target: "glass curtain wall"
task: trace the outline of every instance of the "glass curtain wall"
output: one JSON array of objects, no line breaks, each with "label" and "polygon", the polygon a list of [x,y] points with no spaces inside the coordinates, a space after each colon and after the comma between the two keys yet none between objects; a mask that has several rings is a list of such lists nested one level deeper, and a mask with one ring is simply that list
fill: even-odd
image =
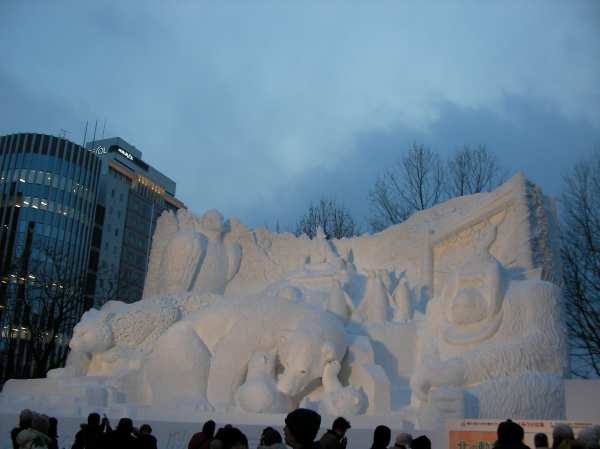
[{"label": "glass curtain wall", "polygon": [[39,134],[15,134],[0,137],[0,383],[9,378],[23,378],[41,376],[48,370],[64,363],[72,328],[88,305],[84,294],[100,171],[100,162],[95,154],[70,141],[52,136]]}]

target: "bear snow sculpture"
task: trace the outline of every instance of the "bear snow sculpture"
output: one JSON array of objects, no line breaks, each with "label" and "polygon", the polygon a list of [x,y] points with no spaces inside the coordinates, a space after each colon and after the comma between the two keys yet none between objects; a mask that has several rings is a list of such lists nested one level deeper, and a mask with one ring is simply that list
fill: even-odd
[{"label": "bear snow sculpture", "polygon": [[234,402],[234,394],[243,381],[252,355],[257,352],[274,352],[283,370],[278,379],[277,388],[287,397],[298,397],[312,382],[321,378],[326,364],[335,360],[342,361],[347,348],[346,335],[342,325],[335,316],[325,313],[321,309],[302,303],[272,298],[253,301],[233,302],[219,302],[188,318],[212,355],[207,388],[207,398],[216,409],[225,409]]}]

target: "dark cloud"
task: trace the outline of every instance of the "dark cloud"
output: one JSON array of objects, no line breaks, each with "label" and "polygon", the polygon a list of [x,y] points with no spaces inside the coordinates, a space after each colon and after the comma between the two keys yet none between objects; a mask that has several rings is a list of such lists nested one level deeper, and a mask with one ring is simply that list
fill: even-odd
[{"label": "dark cloud", "polygon": [[550,195],[559,196],[562,186],[562,176],[573,166],[574,162],[587,156],[595,149],[600,147],[600,130],[586,121],[566,119],[558,113],[554,105],[518,96],[505,96],[499,112],[488,108],[465,108],[449,102],[438,102],[438,117],[427,130],[417,130],[401,125],[380,129],[365,130],[357,133],[352,150],[335,166],[321,168],[304,176],[290,180],[277,189],[273,199],[268,202],[259,201],[245,212],[254,224],[260,225],[265,223],[272,228],[278,220],[283,228],[293,229],[295,221],[310,204],[323,196],[332,197],[350,209],[355,217],[363,219],[362,230],[368,230],[364,220],[369,214],[368,192],[378,177],[398,161],[412,142],[421,143],[437,152],[445,159],[463,145],[475,146],[482,144],[497,155],[500,162],[511,175],[521,170],[532,180],[540,185]]},{"label": "dark cloud", "polygon": [[562,169],[593,145],[600,125],[600,41],[599,2],[548,3],[544,1],[448,3],[379,2],[375,4],[255,2],[249,3],[74,1],[4,1],[0,3],[0,133],[35,131],[58,134],[63,127],[74,141],[81,141],[85,122],[107,121],[106,134],[121,136],[143,151],[145,159],[178,181],[178,196],[196,212],[213,206],[252,225],[292,223],[309,202],[327,193],[345,204],[360,218],[368,214],[367,193],[375,178],[415,139],[445,154],[459,145],[485,143],[512,170],[519,168],[547,189],[553,190]]}]

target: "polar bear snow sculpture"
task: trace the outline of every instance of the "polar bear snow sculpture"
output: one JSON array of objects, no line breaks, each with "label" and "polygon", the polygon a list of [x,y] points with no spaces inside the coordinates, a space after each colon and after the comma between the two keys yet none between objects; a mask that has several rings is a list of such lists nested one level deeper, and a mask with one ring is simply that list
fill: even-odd
[{"label": "polar bear snow sculpture", "polygon": [[294,397],[300,394],[311,382],[321,378],[326,363],[336,360],[341,361],[345,355],[347,344],[345,331],[337,318],[317,308],[298,302],[291,302],[277,298],[270,298],[253,301],[218,302],[188,319],[212,354],[207,391],[209,401],[218,409],[226,408],[233,403],[234,394],[243,381],[251,358],[255,352],[274,351],[283,370],[278,379],[277,387],[285,396]]}]

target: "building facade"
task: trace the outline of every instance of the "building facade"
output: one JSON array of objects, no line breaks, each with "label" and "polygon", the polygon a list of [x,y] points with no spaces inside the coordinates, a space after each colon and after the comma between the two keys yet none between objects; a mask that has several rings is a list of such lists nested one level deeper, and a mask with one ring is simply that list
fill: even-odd
[{"label": "building facade", "polygon": [[83,292],[89,285],[87,272],[100,176],[101,161],[95,154],[68,140],[47,135],[23,133],[0,137],[0,375],[0,379],[34,376],[64,362],[72,328],[91,301],[85,302]]},{"label": "building facade", "polygon": [[142,160],[142,151],[120,138],[116,137],[92,142],[86,147],[101,160],[101,179],[98,197],[95,233],[93,240],[90,272],[95,282],[93,295],[96,308],[112,298],[127,302],[141,300],[150,253],[151,242],[157,219],[164,210],[176,210],[186,206],[175,197],[177,183]]}]

